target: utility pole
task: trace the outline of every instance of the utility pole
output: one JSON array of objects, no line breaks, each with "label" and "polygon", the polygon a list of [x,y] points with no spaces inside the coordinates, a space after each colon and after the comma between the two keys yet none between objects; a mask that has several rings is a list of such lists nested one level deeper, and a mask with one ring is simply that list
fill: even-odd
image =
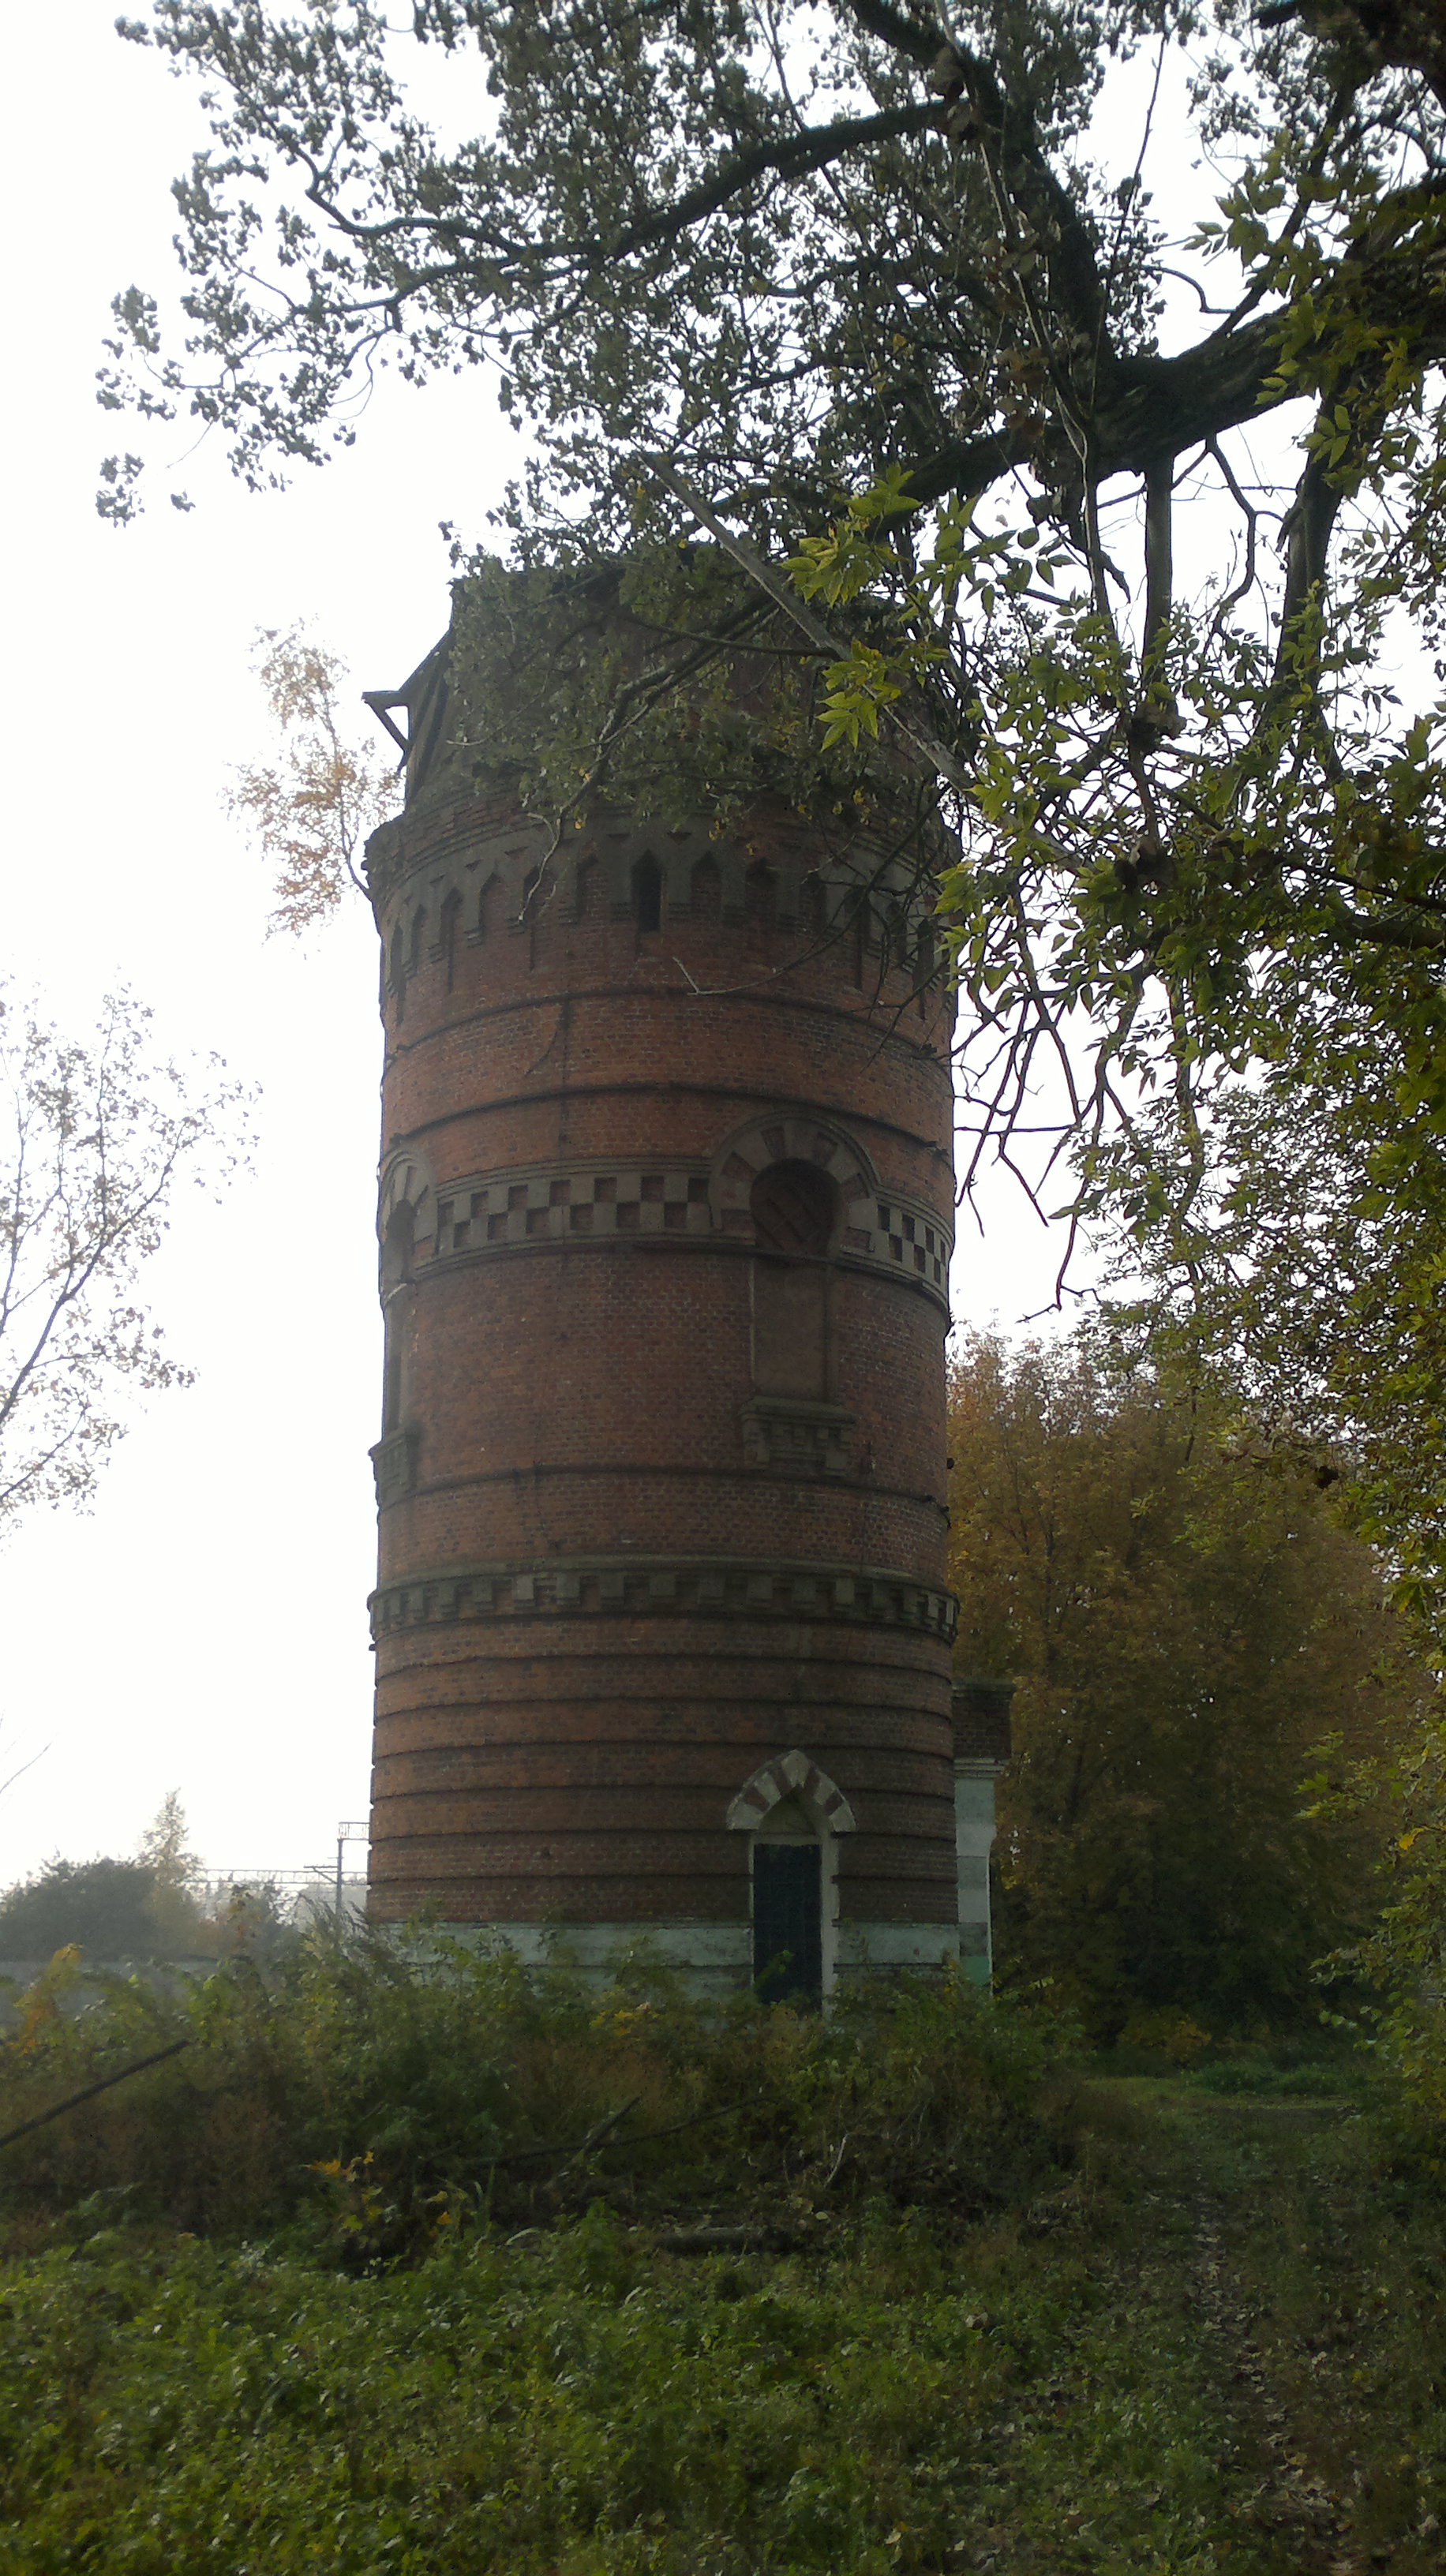
[{"label": "utility pole", "polygon": [[353,1822],[341,1821],[337,1828],[335,1894],[335,1917],[339,1931],[342,1917],[344,1857],[346,1845],[351,1842],[369,1842],[369,1824],[365,1822]]}]

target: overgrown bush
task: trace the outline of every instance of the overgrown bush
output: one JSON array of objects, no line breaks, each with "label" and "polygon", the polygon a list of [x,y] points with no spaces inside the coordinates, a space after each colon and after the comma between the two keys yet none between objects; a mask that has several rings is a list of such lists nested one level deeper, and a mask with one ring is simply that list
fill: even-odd
[{"label": "overgrown bush", "polygon": [[[1213,2035],[1312,2029],[1318,2012],[1321,1954],[1367,1936],[1378,1912],[1377,1867],[1409,1799],[1381,1762],[1416,1741],[1435,1678],[1393,1604],[1380,1556],[1341,1525],[1309,1459],[1259,1447],[1244,1406],[1219,1388],[1208,1390],[1164,1348],[1127,1361],[1129,1346],[1092,1327],[1044,1348],[977,1336],[959,1355],[950,1382],[951,1580],[965,1607],[964,1668],[1016,1677],[1012,1758],[1001,1785],[996,1932],[1007,1975],[1025,1987],[1047,1981],[1097,2044],[1155,2047],[1183,2063]],[[1329,1794],[1328,1781],[1350,1775],[1358,1785],[1350,1799]]]},{"label": "overgrown bush", "polygon": [[73,2018],[62,2007],[76,1964],[60,1958],[23,2000],[17,2033],[0,2048],[8,2127],[177,2039],[186,2047],[8,2146],[0,2181],[13,2220],[61,2212],[100,2193],[123,2195],[127,2211],[202,2234],[320,2225],[364,2258],[409,2250],[480,2212],[542,2223],[601,2193],[626,2211],[697,2210],[790,2222],[811,2195],[843,2207],[875,2195],[977,2211],[1013,2199],[1068,2155],[1068,2098],[1026,2016],[996,2011],[960,1980],[859,1991],[825,2017],[740,1999],[719,2007],[694,2000],[640,1951],[602,1993],[561,1965],[529,1970],[507,1949],[478,1949],[425,1932],[400,1938],[318,1926],[277,1963],[238,1958],[169,1999],[138,1981],[104,1980],[97,2003]]}]

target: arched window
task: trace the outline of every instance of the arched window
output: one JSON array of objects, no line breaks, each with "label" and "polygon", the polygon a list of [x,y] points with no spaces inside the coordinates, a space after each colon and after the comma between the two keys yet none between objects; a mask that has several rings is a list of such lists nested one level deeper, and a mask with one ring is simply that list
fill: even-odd
[{"label": "arched window", "polygon": [[663,876],[661,866],[654,856],[646,854],[635,863],[632,883],[634,912],[639,930],[643,932],[659,932],[662,920]]},{"label": "arched window", "polygon": [[576,881],[576,919],[581,920],[597,919],[601,909],[600,896],[601,872],[597,859],[587,859],[578,866]]},{"label": "arched window", "polygon": [[914,957],[914,970],[918,1013],[921,1020],[927,1017],[936,969],[936,947],[932,922],[926,916],[917,927]]},{"label": "arched window", "polygon": [[417,973],[422,960],[426,918],[425,908],[419,906],[414,914],[411,927],[407,972],[411,975]]},{"label": "arched window", "polygon": [[694,920],[716,922],[722,917],[722,874],[716,858],[705,854],[694,865],[691,881],[691,909]]},{"label": "arched window", "polygon": [[415,1228],[415,1215],[411,1204],[404,1198],[399,1198],[388,1219],[381,1252],[381,1292],[384,1300],[393,1290],[409,1283],[412,1275]]},{"label": "arched window", "polygon": [[540,944],[552,915],[553,902],[556,891],[556,879],[540,864],[529,870],[524,878],[518,927],[525,930],[527,938],[527,961],[529,969],[535,969],[539,962]]},{"label": "arched window", "polygon": [[476,933],[479,942],[486,943],[496,934],[499,924],[502,899],[502,889],[500,879],[494,874],[487,881],[481,890],[478,902]]}]

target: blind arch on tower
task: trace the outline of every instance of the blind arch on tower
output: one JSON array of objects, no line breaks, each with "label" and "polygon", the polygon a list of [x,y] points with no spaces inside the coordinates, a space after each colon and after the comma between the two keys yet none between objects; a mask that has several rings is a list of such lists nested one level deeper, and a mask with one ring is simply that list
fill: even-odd
[{"label": "blind arch on tower", "polygon": [[753,1242],[762,1250],[787,1250],[760,1230],[760,1209],[769,1194],[762,1191],[758,1207],[753,1195],[762,1175],[779,1166],[801,1165],[813,1171],[835,1194],[829,1239],[821,1248],[826,1257],[843,1250],[867,1249],[880,1182],[869,1155],[855,1137],[840,1123],[784,1108],[757,1116],[727,1138],[714,1155],[708,1185],[714,1225],[721,1231]]},{"label": "blind arch on tower", "polygon": [[757,1117],[731,1139],[714,1166],[715,1225],[752,1243],[755,1254],[749,1276],[750,1364],[754,1398],[773,1404],[791,1401],[809,1406],[830,1405],[838,1395],[833,1273],[837,1254],[868,1242],[875,1184],[871,1167],[856,1141],[835,1124],[784,1112]]},{"label": "blind arch on tower", "polygon": [[461,936],[463,902],[460,890],[454,887],[444,896],[439,910],[437,947],[444,976],[445,988],[449,993],[453,989],[456,975],[458,943]]},{"label": "blind arch on tower", "polygon": [[[392,1157],[383,1170],[378,1205],[379,1287],[384,1329],[382,1431],[383,1446],[395,1442],[409,1416],[414,1283],[419,1260],[434,1250],[436,1198],[431,1172],[420,1156],[408,1150]],[[409,1477],[388,1496],[378,1466],[379,1496],[385,1501],[404,1489]]]},{"label": "blind arch on tower", "polygon": [[835,1246],[840,1212],[840,1192],[836,1179],[816,1162],[797,1158],[787,1158],[766,1165],[752,1185],[749,1204],[758,1248],[797,1258],[826,1259]]},{"label": "blind arch on tower", "polygon": [[400,1206],[404,1204],[410,1211],[410,1236],[414,1257],[430,1252],[435,1228],[435,1188],[430,1167],[413,1147],[393,1155],[383,1167],[379,1188],[377,1230],[379,1245],[386,1247]]},{"label": "blind arch on tower", "polygon": [[664,892],[664,874],[658,858],[648,850],[635,863],[631,873],[632,908],[638,929],[646,934],[661,930]]},{"label": "blind arch on tower", "polygon": [[411,1288],[415,1257],[415,1212],[404,1196],[396,1198],[382,1238],[380,1278],[384,1333],[382,1439],[401,1429],[407,1407],[411,1316]]}]

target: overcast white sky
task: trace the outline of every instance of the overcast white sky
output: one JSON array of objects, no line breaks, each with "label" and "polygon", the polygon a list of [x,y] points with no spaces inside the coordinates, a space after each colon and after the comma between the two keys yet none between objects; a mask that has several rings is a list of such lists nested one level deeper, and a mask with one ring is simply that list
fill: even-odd
[{"label": "overcast white sky", "polygon": [[[228,767],[266,748],[252,663],[255,631],[303,617],[350,662],[356,689],[399,682],[434,641],[448,614],[443,519],[480,534],[509,458],[487,381],[381,394],[349,456],[276,496],[246,496],[204,452],[178,472],[198,506],[184,517],[161,502],[130,532],[103,527],[92,509],[98,457],[125,437],[92,398],[110,297],[120,286],[170,283],[170,181],[200,134],[192,89],[112,33],[115,0],[73,0],[8,26],[12,110],[1,164],[13,385],[0,425],[9,508],[4,698],[9,724],[5,963],[78,1033],[102,992],[123,981],[152,1006],[165,1049],[215,1051],[262,1092],[255,1169],[218,1208],[183,1199],[146,1293],[175,1353],[199,1369],[193,1390],[156,1399],[111,1461],[94,1513],[43,1515],[20,1526],[1,1554],[0,1775],[43,1744],[50,1749],[0,1800],[0,1887],[59,1852],[129,1851],[169,1788],[181,1790],[197,1848],[212,1867],[301,1867],[325,1856],[338,1819],[367,1813],[371,1670],[364,1606],[375,1559],[369,1444],[376,1436],[379,1349],[373,1220],[380,1054],[373,927],[361,906],[303,953],[265,938],[266,884],[221,807]],[[965,1228],[959,1308],[972,1321],[1011,1320],[1048,1303],[1059,1246],[1001,1189],[984,1247]]]}]

